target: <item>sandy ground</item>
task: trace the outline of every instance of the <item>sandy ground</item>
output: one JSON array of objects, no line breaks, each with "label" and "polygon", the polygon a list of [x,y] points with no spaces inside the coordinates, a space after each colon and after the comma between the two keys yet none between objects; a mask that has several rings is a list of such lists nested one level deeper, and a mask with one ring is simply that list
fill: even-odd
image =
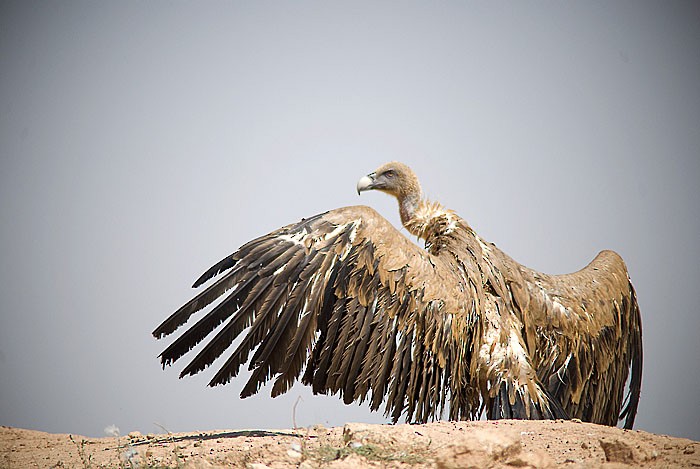
[{"label": "sandy ground", "polygon": [[77,435],[53,434],[0,426],[0,466],[4,468],[61,467],[179,467],[188,468],[243,467],[254,469],[277,468],[360,468],[364,467],[495,468],[627,468],[631,467],[674,468],[700,467],[700,442],[639,431],[630,431],[573,421],[503,421],[485,422],[439,422],[423,425],[382,425],[348,424],[343,427],[288,430],[222,430],[194,433],[143,435],[136,432],[117,438],[88,438]]}]

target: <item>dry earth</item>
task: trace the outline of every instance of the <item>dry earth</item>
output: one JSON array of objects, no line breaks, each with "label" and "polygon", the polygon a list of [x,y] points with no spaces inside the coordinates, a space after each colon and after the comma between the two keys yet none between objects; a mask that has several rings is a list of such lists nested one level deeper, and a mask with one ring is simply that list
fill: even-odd
[{"label": "dry earth", "polygon": [[59,467],[95,468],[138,467],[178,467],[189,468],[244,467],[252,469],[279,468],[360,468],[365,467],[414,468],[627,468],[634,467],[667,468],[700,467],[700,442],[639,431],[630,431],[573,421],[504,421],[485,422],[439,422],[423,425],[382,425],[348,424],[343,428],[324,428],[272,431],[265,430],[219,431],[157,435],[142,435],[136,432],[119,438],[88,438],[76,435],[54,434],[0,426],[0,466],[4,468]]}]

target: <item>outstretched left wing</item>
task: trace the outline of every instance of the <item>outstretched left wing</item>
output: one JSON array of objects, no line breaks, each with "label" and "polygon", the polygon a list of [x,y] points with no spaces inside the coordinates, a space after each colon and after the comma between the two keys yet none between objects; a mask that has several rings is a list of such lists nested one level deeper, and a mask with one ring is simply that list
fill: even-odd
[{"label": "outstretched left wing", "polygon": [[458,300],[471,292],[477,282],[466,283],[446,259],[421,249],[401,234],[386,220],[369,207],[348,207],[327,212],[287,226],[251,241],[209,269],[195,282],[194,288],[219,275],[216,281],[164,321],[153,333],[157,339],[173,332],[194,314],[230,290],[229,294],[172,343],[160,356],[163,366],[171,364],[192,349],[218,327],[227,322],[183,370],[180,377],[197,373],[217,359],[246,328],[247,334],[211,380],[210,385],[225,384],[233,378],[252,353],[249,367],[253,372],[240,397],[252,396],[269,378],[276,377],[272,391],[273,397],[287,391],[306,365],[302,381],[312,386],[315,393],[340,393],[346,403],[364,399],[372,392],[370,406],[375,411],[387,396],[386,412],[396,421],[405,410],[408,420],[425,421],[441,413],[450,392],[450,418],[471,417],[478,412],[479,396],[462,388],[467,386],[471,348],[460,345],[470,344],[475,314],[465,309],[470,302]]}]

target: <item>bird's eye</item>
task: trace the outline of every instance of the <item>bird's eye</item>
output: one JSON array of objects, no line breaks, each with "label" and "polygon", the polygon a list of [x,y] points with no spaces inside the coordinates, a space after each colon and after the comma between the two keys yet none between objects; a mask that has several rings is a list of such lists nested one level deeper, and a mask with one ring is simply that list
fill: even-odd
[{"label": "bird's eye", "polygon": [[384,174],[385,177],[391,178],[395,177],[396,174],[394,170],[387,170]]}]

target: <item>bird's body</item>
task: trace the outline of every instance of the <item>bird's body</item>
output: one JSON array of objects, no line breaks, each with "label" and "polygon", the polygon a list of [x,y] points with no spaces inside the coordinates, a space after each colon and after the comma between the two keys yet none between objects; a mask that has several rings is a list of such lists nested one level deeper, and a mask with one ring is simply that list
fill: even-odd
[{"label": "bird's body", "polygon": [[[441,416],[447,406],[450,420],[476,418],[484,409],[489,418],[570,418],[610,425],[625,417],[625,427],[632,427],[639,397],[642,361],[641,322],[635,294],[622,259],[612,251],[601,252],[587,267],[573,274],[550,276],[526,268],[477,235],[462,218],[438,204],[425,201],[414,173],[402,163],[388,163],[358,182],[358,191],[376,189],[397,197],[402,223],[410,233],[425,241],[425,250],[415,245],[375,211],[365,206],[339,208],[289,225],[250,242],[211,268],[195,283],[196,287],[222,272],[220,278],[155,329],[155,337],[166,336],[229,289],[233,291],[160,354],[163,365],[175,362],[226,320],[225,324],[182,372],[181,376],[197,373],[217,359],[246,328],[246,336],[212,379],[211,385],[227,383],[254,352],[249,364],[253,374],[241,393],[243,397],[256,393],[264,382],[274,377],[273,396],[285,392],[299,376],[318,393],[340,393],[346,403],[368,399],[374,411],[386,400],[386,411],[396,422],[403,413],[408,421],[424,422]],[[628,403],[622,404],[630,369]]]}]

